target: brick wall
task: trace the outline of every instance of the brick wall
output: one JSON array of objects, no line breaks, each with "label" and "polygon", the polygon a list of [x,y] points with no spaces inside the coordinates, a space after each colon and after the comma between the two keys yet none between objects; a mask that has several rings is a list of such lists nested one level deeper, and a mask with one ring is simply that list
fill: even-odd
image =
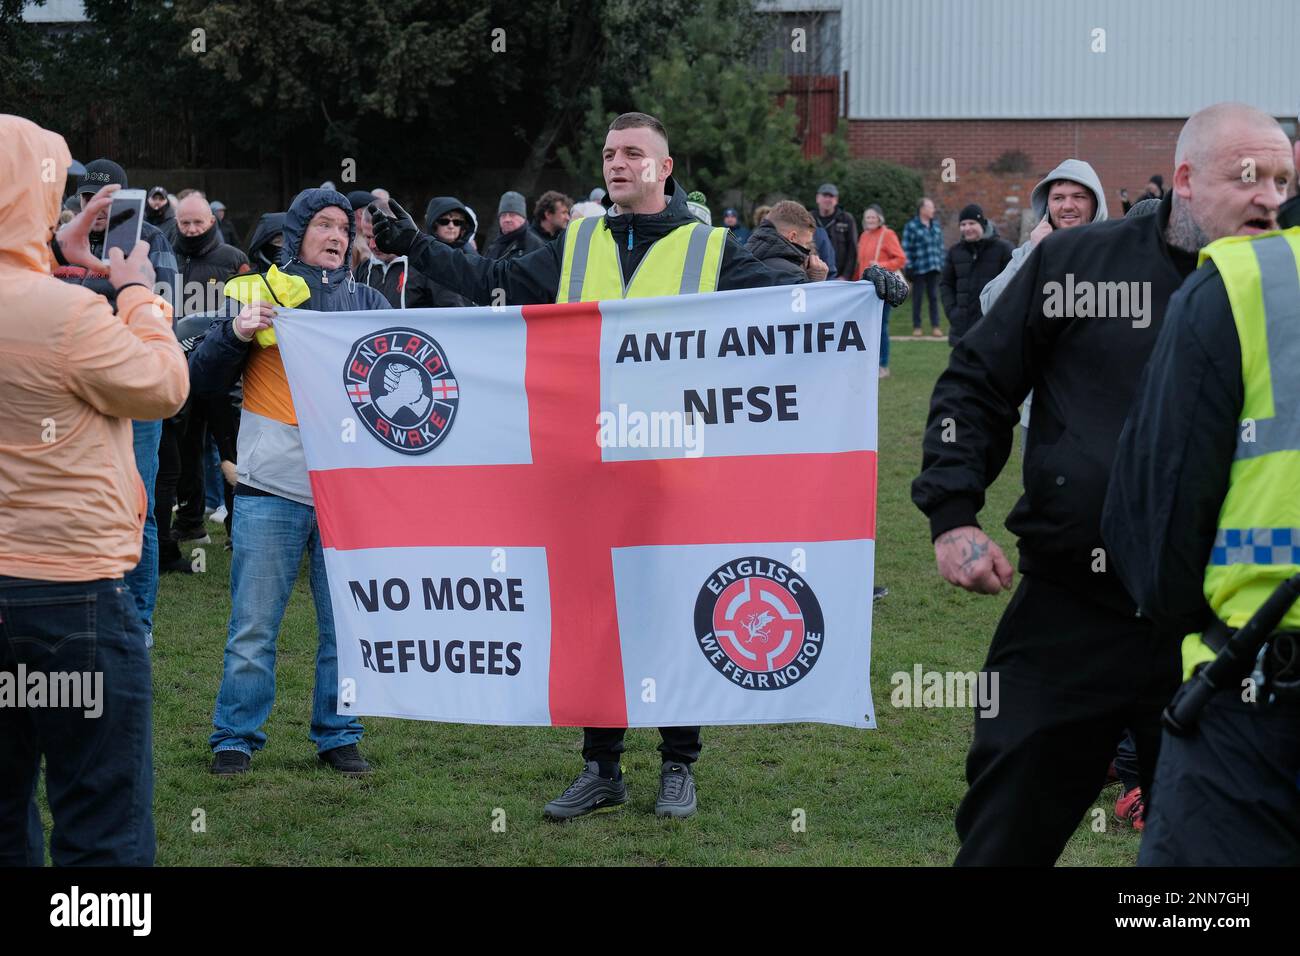
[{"label": "brick wall", "polygon": [[[1171,185],[1174,148],[1183,120],[851,120],[848,138],[853,156],[882,158],[921,170],[927,189],[939,207],[948,241],[956,242],[956,215],[967,202],[978,202],[1002,234],[1015,241],[1020,236],[1021,212],[1029,206],[1029,193],[1040,178],[1066,157],[1086,160],[1099,172],[1111,216],[1122,215],[1118,189],[1126,186],[1131,200],[1139,198],[1150,175],[1162,173],[1167,190]],[[1016,149],[1029,157],[1029,172],[1020,174],[990,174],[986,168],[1005,153]],[[942,182],[943,159],[955,159],[956,182]]]}]

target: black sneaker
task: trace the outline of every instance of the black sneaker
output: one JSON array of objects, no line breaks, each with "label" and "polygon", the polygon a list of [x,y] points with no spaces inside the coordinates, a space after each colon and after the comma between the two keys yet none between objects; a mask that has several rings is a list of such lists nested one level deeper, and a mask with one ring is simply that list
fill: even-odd
[{"label": "black sneaker", "polygon": [[627,802],[627,787],[621,776],[617,779],[604,778],[599,775],[599,764],[595,761],[588,761],[583,771],[563,793],[544,807],[544,817],[551,820],[567,820],[590,813],[611,810]]},{"label": "black sneaker", "polygon": [[325,763],[345,776],[355,777],[369,774],[372,769],[366,760],[362,757],[356,744],[349,744],[318,753],[318,758]]},{"label": "black sneaker", "polygon": [[873,602],[881,599],[889,594],[889,592],[887,588],[880,586],[875,586],[873,589]]},{"label": "black sneaker", "polygon": [[183,556],[174,560],[160,563],[159,568],[159,573],[176,573],[191,574],[195,573],[191,561]]},{"label": "black sneaker", "polygon": [[216,752],[210,770],[213,775],[233,775],[245,773],[250,770],[251,759],[249,755],[239,750],[225,749]]},{"label": "black sneaker", "polygon": [[692,773],[687,765],[674,762],[666,762],[662,765],[660,786],[655,806],[655,816],[660,817],[685,818],[694,814],[697,808],[696,789]]}]

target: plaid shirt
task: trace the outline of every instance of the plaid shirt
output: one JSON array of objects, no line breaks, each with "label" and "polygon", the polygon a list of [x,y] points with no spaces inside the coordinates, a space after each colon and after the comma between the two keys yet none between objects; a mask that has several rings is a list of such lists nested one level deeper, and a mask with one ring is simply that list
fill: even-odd
[{"label": "plaid shirt", "polygon": [[920,274],[939,271],[943,268],[945,252],[942,231],[936,218],[932,219],[928,228],[922,225],[918,216],[911,219],[905,225],[901,241],[902,248],[907,258],[907,269],[913,273]]}]

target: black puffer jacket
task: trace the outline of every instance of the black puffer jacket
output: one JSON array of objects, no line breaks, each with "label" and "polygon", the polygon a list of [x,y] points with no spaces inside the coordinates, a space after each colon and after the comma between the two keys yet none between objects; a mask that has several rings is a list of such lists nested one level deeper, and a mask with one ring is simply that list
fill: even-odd
[{"label": "black puffer jacket", "polygon": [[974,243],[962,240],[948,249],[940,282],[940,293],[950,325],[949,343],[954,345],[982,316],[980,293],[986,284],[998,277],[1012,260],[1013,248],[1006,240],[1000,238],[990,228],[986,228],[984,236]]},{"label": "black puffer jacket", "polygon": [[808,251],[801,249],[781,236],[770,220],[764,219],[752,233],[746,244],[746,248],[753,256],[778,275],[791,277],[795,282],[805,282],[807,277],[802,265],[808,256]]}]

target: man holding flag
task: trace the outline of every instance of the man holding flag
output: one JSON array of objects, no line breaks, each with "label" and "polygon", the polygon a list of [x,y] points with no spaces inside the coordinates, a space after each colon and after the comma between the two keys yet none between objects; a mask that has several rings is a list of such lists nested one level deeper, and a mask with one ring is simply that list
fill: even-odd
[{"label": "man holding flag", "polygon": [[[356,717],[338,714],[338,680],[334,623],[313,499],[294,406],[279,349],[272,334],[275,303],[265,300],[248,302],[234,318],[215,321],[190,359],[193,395],[224,396],[242,374],[244,393],[238,441],[238,483],[235,489],[231,575],[232,608],[221,683],[209,743],[215,753],[211,773],[226,776],[249,771],[252,753],[266,745],[263,727],[274,703],[276,645],[279,628],[305,551],[309,557],[309,575],[319,634],[310,736],[323,763],[350,777],[370,772],[357,747],[363,729]],[[326,189],[306,189],[296,197],[285,216],[280,266],[270,268],[263,287],[281,303],[329,313],[391,308],[381,292],[353,279],[346,260],[356,232],[351,205],[342,194]]]},{"label": "man holding flag", "polygon": [[[410,217],[395,202],[391,218],[372,206],[375,244],[387,252],[408,256],[415,269],[482,305],[587,302],[752,288],[788,284],[741,247],[725,228],[704,226],[686,208],[685,193],[672,177],[673,164],[663,124],[648,114],[633,112],[616,117],[609,129],[603,151],[607,215],[582,218],[546,247],[517,258],[493,260],[467,258],[419,232]],[[584,769],[574,782],[544,809],[548,819],[564,820],[625,803],[628,797],[620,766],[625,734],[624,727],[587,727],[584,736]],[[695,783],[690,768],[700,753],[700,727],[661,727],[663,763],[655,813],[663,817],[688,817],[696,811]],[[881,298],[896,306],[906,298],[906,286],[878,268],[867,273]]]}]

